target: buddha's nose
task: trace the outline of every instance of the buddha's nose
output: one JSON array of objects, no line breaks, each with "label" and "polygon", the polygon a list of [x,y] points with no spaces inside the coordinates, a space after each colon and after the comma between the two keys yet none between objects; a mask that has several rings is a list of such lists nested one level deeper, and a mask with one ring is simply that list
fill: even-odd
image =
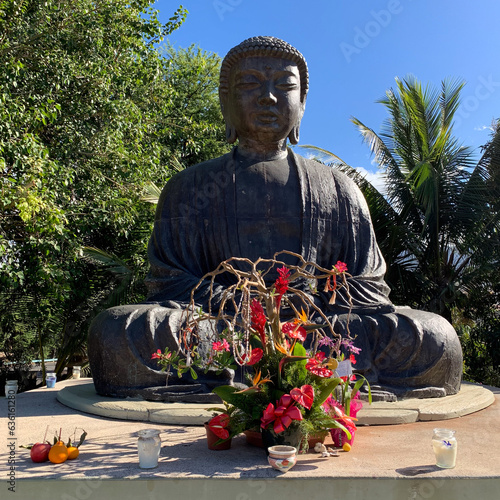
[{"label": "buddha's nose", "polygon": [[259,103],[265,105],[271,105],[276,103],[277,102],[277,98],[276,97],[273,93],[272,89],[268,87],[266,87],[259,98]]}]

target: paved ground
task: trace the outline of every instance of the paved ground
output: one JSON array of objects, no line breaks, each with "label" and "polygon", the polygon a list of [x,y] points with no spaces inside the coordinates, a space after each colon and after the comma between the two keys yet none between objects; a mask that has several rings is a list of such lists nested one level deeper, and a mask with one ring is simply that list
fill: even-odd
[{"label": "paved ground", "polygon": [[[28,450],[16,448],[16,480],[53,479],[119,479],[245,478],[264,479],[281,477],[279,473],[268,467],[264,450],[247,445],[243,436],[235,437],[230,451],[215,452],[207,449],[203,428],[145,422],[119,420],[82,413],[63,405],[56,400],[57,391],[65,387],[88,384],[88,379],[57,383],[55,389],[40,389],[17,395],[15,410],[15,440],[18,445],[41,441],[47,425],[51,436],[61,428],[64,439],[83,427],[88,433],[87,442],[82,446],[80,458],[57,465],[49,463],[35,464],[31,462]],[[313,452],[300,456],[298,464],[283,477],[315,479],[392,478],[417,478],[431,480],[451,478],[486,479],[500,479],[500,434],[497,429],[500,421],[500,390],[492,389],[496,401],[484,410],[462,417],[441,422],[432,421],[395,425],[364,426],[359,428],[352,451],[333,458],[323,459]],[[445,470],[435,467],[431,443],[432,429],[438,426],[455,429],[459,445],[456,469]],[[137,431],[144,428],[156,428],[161,430],[162,448],[158,468],[148,471],[139,469],[136,449]],[[6,445],[11,439],[7,434],[7,399],[0,401],[2,437],[0,451],[0,484],[5,481],[9,449]]]}]

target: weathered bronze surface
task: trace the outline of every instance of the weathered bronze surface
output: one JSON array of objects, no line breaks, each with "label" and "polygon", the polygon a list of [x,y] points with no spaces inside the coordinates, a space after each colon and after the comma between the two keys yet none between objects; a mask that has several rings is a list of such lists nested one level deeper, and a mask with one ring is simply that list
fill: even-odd
[{"label": "weathered bronze surface", "polygon": [[[177,335],[182,309],[189,302],[191,290],[205,274],[216,268],[219,263],[234,256],[255,260],[260,257],[270,258],[280,250],[290,250],[325,268],[330,268],[339,260],[345,262],[352,277],[349,281],[353,305],[349,328],[361,350],[355,368],[369,379],[380,398],[409,397],[437,397],[457,393],[460,387],[462,368],[462,352],[456,333],[445,319],[435,314],[394,306],[388,298],[389,290],[384,281],[385,263],[376,242],[366,202],[354,182],[338,171],[297,155],[287,148],[287,140],[297,144],[309,84],[307,66],[301,54],[286,42],[270,37],[257,37],[243,42],[228,53],[222,64],[220,83],[220,100],[226,123],[227,140],[239,143],[229,154],[191,167],[177,174],[167,183],[160,198],[148,251],[151,268],[147,281],[149,293],[147,303],[115,307],[100,314],[93,322],[89,336],[89,354],[96,391],[103,395],[124,396],[144,388],[161,385],[165,378],[150,355],[160,348],[177,349]],[[315,300],[335,322],[339,332],[346,331],[348,298],[340,292],[333,306],[321,292]],[[209,374],[201,381],[209,387],[230,381],[232,373],[226,372],[220,376]],[[208,285],[198,289],[196,300],[202,307],[208,303]],[[227,284],[221,279],[214,295],[221,294]]]}]

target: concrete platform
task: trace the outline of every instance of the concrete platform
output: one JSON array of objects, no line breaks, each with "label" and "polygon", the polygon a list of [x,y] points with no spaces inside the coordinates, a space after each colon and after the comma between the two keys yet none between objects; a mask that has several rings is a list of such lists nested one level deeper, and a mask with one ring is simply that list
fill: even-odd
[{"label": "concrete platform", "polygon": [[[497,500],[500,495],[500,418],[499,389],[492,389],[495,400],[492,405],[481,411],[443,422],[424,421],[394,425],[363,426],[358,429],[352,451],[324,460],[314,453],[301,455],[296,466],[284,475],[268,467],[264,450],[247,445],[243,436],[235,437],[231,450],[215,452],[207,450],[203,427],[120,420],[82,413],[59,403],[56,398],[58,389],[89,384],[86,380],[57,383],[55,389],[40,389],[17,395],[9,407],[6,398],[0,401],[1,430],[0,461],[0,497],[8,499],[9,487],[15,488],[15,499],[55,500],[132,498],[137,499],[263,500],[278,498],[315,500],[320,499],[415,500],[431,498],[435,500]],[[42,440],[47,424],[51,436],[62,428],[63,439],[73,434],[75,428],[84,428],[89,434],[78,459],[60,464],[30,462],[29,451],[18,446]],[[457,465],[454,469],[439,469],[435,466],[431,442],[432,430],[436,426],[454,428],[459,443]],[[159,466],[149,471],[139,469],[136,449],[137,431],[144,428],[156,428],[161,431],[162,445]]]},{"label": "concrete platform", "polygon": [[[217,407],[217,404],[167,403],[145,401],[139,398],[130,398],[120,399],[103,397],[96,394],[91,379],[84,379],[76,383],[69,384],[60,390],[57,395],[58,401],[74,409],[90,414],[127,420],[131,420],[178,425],[203,425],[210,413],[205,409]],[[494,403],[494,394],[489,390],[479,385],[473,384],[463,384],[459,394],[435,399],[410,399],[394,403],[380,402],[365,405],[358,415],[360,425],[383,425],[409,423],[418,421],[443,420],[460,417],[481,410]]]}]

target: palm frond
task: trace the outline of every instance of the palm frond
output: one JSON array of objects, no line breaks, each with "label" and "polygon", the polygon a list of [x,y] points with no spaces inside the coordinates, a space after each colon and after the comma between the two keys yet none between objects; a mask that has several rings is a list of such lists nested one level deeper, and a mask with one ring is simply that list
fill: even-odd
[{"label": "palm frond", "polygon": [[148,181],[144,186],[144,190],[146,193],[141,199],[144,201],[154,204],[157,204],[161,194],[161,189],[155,184],[151,181]]}]

